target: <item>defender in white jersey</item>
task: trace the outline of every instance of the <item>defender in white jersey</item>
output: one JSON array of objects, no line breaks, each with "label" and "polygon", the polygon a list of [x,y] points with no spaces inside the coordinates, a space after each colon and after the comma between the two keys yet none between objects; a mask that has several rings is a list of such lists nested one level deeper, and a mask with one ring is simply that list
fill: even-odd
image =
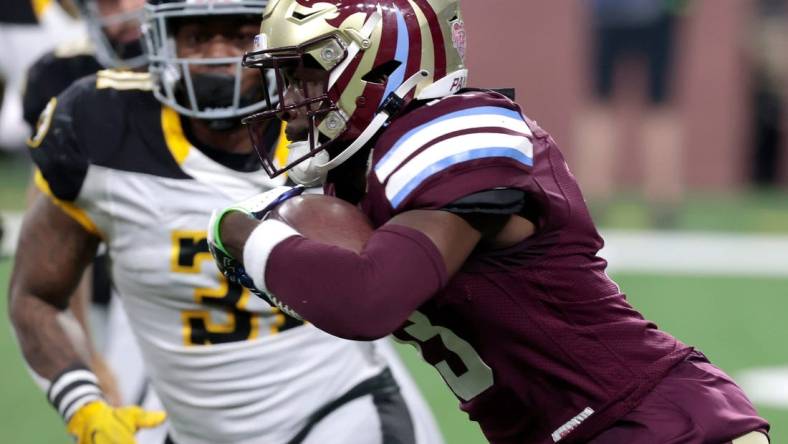
[{"label": "defender in white jersey", "polygon": [[[259,86],[257,78],[240,72],[240,57],[256,33],[263,1],[202,1],[152,5],[150,19],[166,26],[148,26],[154,82],[147,74],[105,71],[77,82],[46,107],[31,143],[31,154],[39,169],[36,182],[45,195],[34,204],[24,223],[11,286],[11,316],[26,360],[45,386],[49,398],[81,442],[99,442],[102,435],[120,443],[132,442],[135,429],[157,425],[163,417],[134,408],[116,409],[104,404],[94,378],[56,320],[73,286],[101,239],[108,245],[113,277],[154,385],[170,418],[170,442],[181,444],[256,443],[415,443],[412,416],[421,425],[427,410],[410,415],[388,367],[372,345],[336,339],[274,309],[220,276],[208,252],[205,230],[210,214],[207,209],[226,205],[282,183],[264,176],[238,121],[239,113],[262,106],[258,97],[244,95]],[[283,143],[278,122],[266,131],[267,144]],[[439,442],[430,419],[424,442]],[[162,57],[166,51],[176,51],[177,57]]]},{"label": "defender in white jersey", "polygon": [[[23,115],[30,128],[35,128],[38,117],[51,98],[58,95],[76,80],[105,68],[138,69],[145,66],[140,27],[145,0],[75,0],[81,18],[90,32],[85,38],[64,42],[38,59],[27,72],[27,83],[23,97]],[[162,409],[161,404],[147,377],[139,350],[121,303],[113,293],[106,254],[101,253],[95,259],[78,291],[72,298],[71,311],[90,312],[76,318],[85,322],[89,319],[90,335],[95,349],[91,350],[89,366],[96,375],[108,402],[114,405],[134,404],[151,409]],[[152,429],[147,429],[137,434],[139,444],[162,444],[167,430],[165,425]],[[37,195],[35,187],[31,187],[27,198]],[[106,251],[102,245],[98,251]]]}]

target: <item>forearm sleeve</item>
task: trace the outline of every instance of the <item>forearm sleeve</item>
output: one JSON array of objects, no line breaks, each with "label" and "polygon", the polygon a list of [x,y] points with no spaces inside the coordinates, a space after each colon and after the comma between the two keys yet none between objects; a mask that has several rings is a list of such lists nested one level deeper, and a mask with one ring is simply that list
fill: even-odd
[{"label": "forearm sleeve", "polygon": [[266,265],[265,280],[271,293],[317,327],[333,335],[353,340],[370,340],[386,336],[402,325],[414,310],[443,288],[447,280],[447,273],[441,254],[427,236],[416,230],[403,226],[389,225],[376,230],[361,253],[296,236],[284,240],[273,249]]}]

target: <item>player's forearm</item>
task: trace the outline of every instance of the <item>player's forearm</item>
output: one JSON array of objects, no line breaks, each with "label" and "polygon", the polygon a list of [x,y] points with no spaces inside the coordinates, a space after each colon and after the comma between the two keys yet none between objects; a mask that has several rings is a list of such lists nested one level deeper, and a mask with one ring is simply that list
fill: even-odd
[{"label": "player's forearm", "polygon": [[398,226],[389,226],[375,231],[360,255],[349,250],[309,240],[299,236],[288,238],[274,248],[267,262],[264,279],[270,292],[307,320],[327,332],[344,338],[367,340],[383,337],[402,325],[414,310],[442,288],[446,281],[446,271],[439,252],[424,235],[412,229]]},{"label": "player's forearm", "polygon": [[24,285],[12,285],[9,312],[21,350],[35,381],[45,393],[50,403],[68,424],[73,415],[84,406],[95,401],[101,401],[103,397],[98,378],[88,368],[84,344],[85,339],[79,324],[65,311],[28,291],[24,291]]},{"label": "player's forearm", "polygon": [[10,304],[10,316],[23,356],[30,367],[36,374],[48,380],[52,379],[59,374],[66,368],[83,361],[74,344],[74,335],[67,333],[60,320],[64,318],[64,312],[44,301],[30,294],[26,294],[20,290],[14,291],[12,288]]},{"label": "player's forearm", "polygon": [[79,284],[69,298],[69,309],[85,336],[84,341],[88,351],[91,358],[99,353],[93,345],[92,334],[89,323],[88,312],[91,302],[91,297],[93,273],[92,274],[93,266],[89,265],[85,270]]},{"label": "player's forearm", "polygon": [[[85,339],[82,330],[70,316],[65,315],[70,296],[74,291],[86,266],[95,253],[98,238],[90,234],[47,198],[39,196],[28,210],[20,234],[9,291],[9,312],[21,350],[31,369],[38,376],[50,382],[65,370],[74,365],[82,365],[81,352],[76,346]],[[65,327],[71,321],[72,327]]]}]

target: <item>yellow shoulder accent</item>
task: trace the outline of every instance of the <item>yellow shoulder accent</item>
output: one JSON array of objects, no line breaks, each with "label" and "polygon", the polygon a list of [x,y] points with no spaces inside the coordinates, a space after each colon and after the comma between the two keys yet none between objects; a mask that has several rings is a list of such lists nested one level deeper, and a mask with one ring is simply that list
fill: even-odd
[{"label": "yellow shoulder accent", "polygon": [[53,203],[59,207],[68,215],[83,227],[87,231],[105,240],[104,236],[100,231],[95,223],[90,218],[86,212],[72,203],[61,200],[54,196],[48,183],[41,173],[37,168],[34,175],[34,182],[37,188],[44,194],[48,196]]},{"label": "yellow shoulder accent", "polygon": [[101,89],[136,90],[151,91],[154,87],[149,73],[145,72],[139,72],[107,69],[98,71],[96,75],[96,88]]},{"label": "yellow shoulder accent", "polygon": [[36,17],[40,20],[42,16],[52,3],[52,0],[31,0],[33,10]]},{"label": "yellow shoulder accent", "polygon": [[180,117],[175,110],[163,105],[161,113],[161,123],[166,145],[170,151],[177,163],[181,165],[187,157],[192,146],[185,137],[181,124]]},{"label": "yellow shoulder accent", "polygon": [[52,97],[40,115],[37,122],[34,134],[26,141],[29,148],[34,149],[39,147],[43,141],[51,125],[51,123],[57,104],[57,98]]},{"label": "yellow shoulder accent", "polygon": [[288,156],[288,146],[290,143],[285,134],[286,122],[282,122],[281,125],[280,135],[277,144],[276,151],[275,149],[274,157],[277,161],[278,165],[280,168],[286,165]]}]

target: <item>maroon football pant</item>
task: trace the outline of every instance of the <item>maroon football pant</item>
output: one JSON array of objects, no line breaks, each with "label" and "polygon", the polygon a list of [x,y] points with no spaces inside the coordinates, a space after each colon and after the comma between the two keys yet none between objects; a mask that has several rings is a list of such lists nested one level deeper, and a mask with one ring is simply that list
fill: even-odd
[{"label": "maroon football pant", "polygon": [[669,373],[635,409],[592,440],[589,444],[617,444],[622,443],[657,444],[678,444],[727,443],[752,431],[760,431],[766,434],[769,427],[768,423],[760,417],[745,394],[724,372],[713,365],[700,352],[692,352],[687,359],[674,367]]}]

